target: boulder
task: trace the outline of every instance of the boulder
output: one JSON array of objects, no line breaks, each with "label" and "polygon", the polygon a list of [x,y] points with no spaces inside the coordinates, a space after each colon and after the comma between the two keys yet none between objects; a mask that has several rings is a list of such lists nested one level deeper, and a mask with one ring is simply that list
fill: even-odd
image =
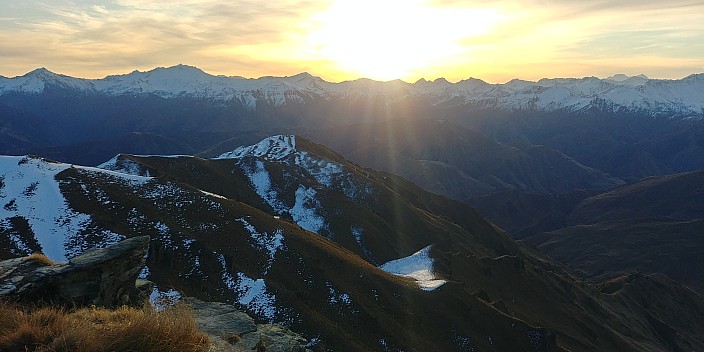
[{"label": "boulder", "polygon": [[139,293],[134,284],[140,271],[144,267],[150,239],[148,235],[128,239],[107,247],[89,250],[65,263],[59,263],[51,265],[28,257],[10,259],[0,262],[0,296],[10,296],[21,300],[46,301],[82,306],[92,305],[111,308],[127,304],[137,304]]}]

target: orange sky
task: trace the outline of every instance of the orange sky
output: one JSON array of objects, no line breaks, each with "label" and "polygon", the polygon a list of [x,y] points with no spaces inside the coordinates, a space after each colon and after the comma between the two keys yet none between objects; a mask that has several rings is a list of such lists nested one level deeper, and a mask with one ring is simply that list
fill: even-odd
[{"label": "orange sky", "polygon": [[37,67],[45,67],[58,73],[91,78],[182,63],[196,66],[210,73],[250,77],[291,75],[306,71],[332,82],[363,77],[381,80],[400,79],[411,81],[444,77],[451,81],[474,77],[491,82],[504,82],[514,78],[534,80],[544,77],[608,76],[616,73],[643,74],[656,78],[679,78],[704,71],[704,2],[677,0],[664,1],[630,0],[613,1],[541,0],[516,1],[408,0],[371,0],[325,1],[287,0],[271,2],[252,0],[180,0],[158,1],[126,0],[95,1],[77,0],[25,0],[0,2],[0,75],[10,77],[23,74]]}]

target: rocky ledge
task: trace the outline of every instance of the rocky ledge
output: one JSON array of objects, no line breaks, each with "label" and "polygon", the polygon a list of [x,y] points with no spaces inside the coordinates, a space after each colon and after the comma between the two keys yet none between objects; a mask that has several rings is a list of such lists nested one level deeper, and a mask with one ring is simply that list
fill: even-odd
[{"label": "rocky ledge", "polygon": [[0,262],[0,296],[10,296],[16,299],[24,300],[66,303],[77,306],[88,306],[92,305],[111,308],[123,305],[138,303],[139,291],[134,285],[140,270],[144,265],[150,239],[148,235],[128,239],[107,247],[89,250],[63,263],[50,264],[33,256],[11,259]]}]

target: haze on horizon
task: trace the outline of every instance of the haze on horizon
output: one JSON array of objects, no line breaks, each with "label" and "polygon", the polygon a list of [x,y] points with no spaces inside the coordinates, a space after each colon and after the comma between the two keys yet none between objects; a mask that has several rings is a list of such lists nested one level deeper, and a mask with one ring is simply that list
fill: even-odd
[{"label": "haze on horizon", "polygon": [[631,75],[644,74],[652,78],[680,78],[704,70],[704,2],[683,0],[578,1],[574,0],[504,0],[478,1],[448,0],[339,0],[335,1],[291,0],[264,2],[253,0],[172,0],[168,1],[114,0],[99,1],[77,0],[26,0],[21,2],[5,1],[0,4],[0,75],[8,77],[21,75],[38,67],[77,77],[96,78],[182,63],[196,66],[212,74],[249,77],[293,75],[305,71],[330,81],[339,81],[363,77],[381,80],[401,79],[411,81],[444,77],[452,82],[474,76],[494,84],[515,78],[535,80],[545,77],[609,76],[618,73]]}]

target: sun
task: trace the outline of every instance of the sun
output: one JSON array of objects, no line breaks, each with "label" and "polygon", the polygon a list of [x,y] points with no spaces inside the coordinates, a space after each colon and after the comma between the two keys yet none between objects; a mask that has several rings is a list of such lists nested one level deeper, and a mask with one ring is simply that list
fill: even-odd
[{"label": "sun", "polygon": [[460,44],[463,40],[484,34],[501,19],[495,11],[484,9],[450,8],[434,7],[426,1],[416,0],[340,0],[332,3],[330,7],[313,18],[313,30],[307,37],[309,52],[319,59],[332,62],[338,70],[352,75],[380,80],[405,79],[419,76],[419,72],[433,66],[442,65],[444,60],[470,54],[470,49]]}]

